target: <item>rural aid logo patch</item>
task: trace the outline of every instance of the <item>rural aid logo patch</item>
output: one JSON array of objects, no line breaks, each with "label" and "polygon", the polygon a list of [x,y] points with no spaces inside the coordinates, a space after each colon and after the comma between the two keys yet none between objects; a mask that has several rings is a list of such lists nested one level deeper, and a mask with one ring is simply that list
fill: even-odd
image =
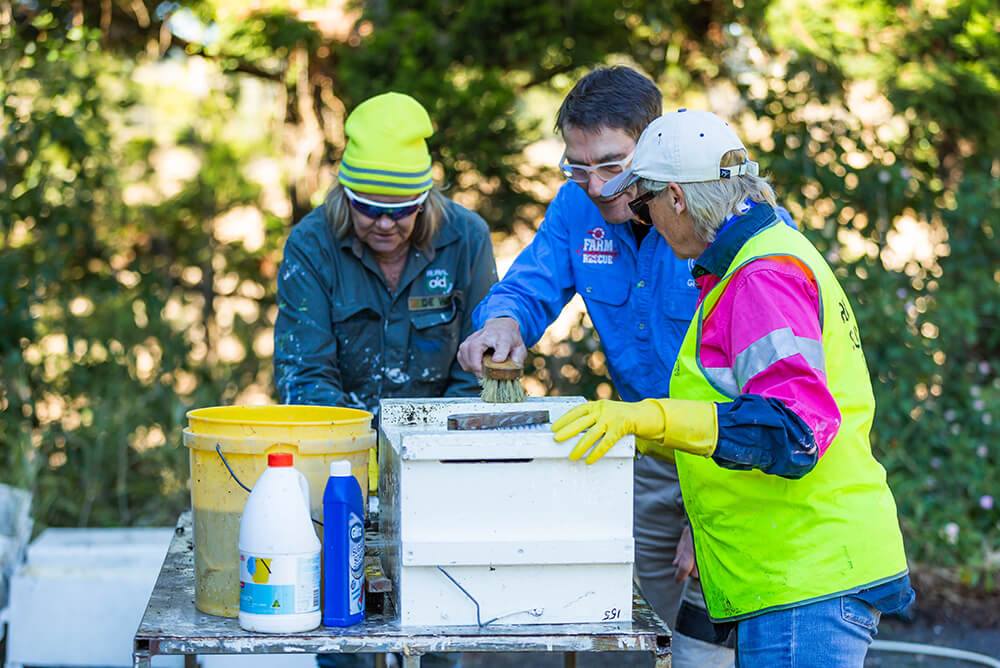
[{"label": "rural aid logo patch", "polygon": [[586,231],[589,236],[584,238],[582,247],[577,251],[581,256],[583,264],[604,264],[609,265],[613,263],[618,254],[615,248],[613,239],[608,238],[606,230],[602,227],[598,226]]},{"label": "rural aid logo patch", "polygon": [[450,292],[453,286],[453,281],[446,269],[437,268],[429,269],[425,272],[426,286],[428,291],[433,294],[446,294]]}]

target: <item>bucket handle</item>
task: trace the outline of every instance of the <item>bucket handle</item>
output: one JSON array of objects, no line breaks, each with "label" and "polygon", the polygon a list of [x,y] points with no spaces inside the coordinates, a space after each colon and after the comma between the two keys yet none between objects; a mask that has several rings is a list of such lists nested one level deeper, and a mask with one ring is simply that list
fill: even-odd
[{"label": "bucket handle", "polygon": [[[221,443],[217,443],[215,449],[227,470],[235,482],[249,494],[252,490],[249,488],[240,481],[231,468],[221,450]],[[313,518],[310,518],[314,523],[321,527],[323,526],[323,523]],[[306,506],[308,509],[309,505],[308,496],[306,496]],[[306,490],[304,488],[302,493],[306,494]],[[305,480],[303,476],[302,481]]]},{"label": "bucket handle", "polygon": [[221,443],[216,443],[216,451],[228,471],[235,482],[247,492],[251,492],[251,490],[239,480],[228,463],[221,450]]}]

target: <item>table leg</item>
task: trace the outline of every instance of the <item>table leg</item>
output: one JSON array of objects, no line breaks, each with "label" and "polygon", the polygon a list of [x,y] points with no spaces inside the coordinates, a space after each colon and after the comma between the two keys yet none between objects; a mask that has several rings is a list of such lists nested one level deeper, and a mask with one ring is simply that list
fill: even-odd
[{"label": "table leg", "polygon": [[387,668],[387,655],[383,653],[375,653],[375,660],[374,664],[375,668]]},{"label": "table leg", "polygon": [[404,653],[402,656],[402,668],[420,668],[421,662],[421,655],[409,655]]},{"label": "table leg", "polygon": [[197,660],[197,655],[184,655],[184,668],[200,668]]},{"label": "table leg", "polygon": [[133,645],[133,668],[150,668],[151,655],[149,647],[149,642],[146,640],[134,640]]},{"label": "table leg", "polygon": [[564,668],[576,668],[577,664],[577,656],[576,652],[564,652]]}]

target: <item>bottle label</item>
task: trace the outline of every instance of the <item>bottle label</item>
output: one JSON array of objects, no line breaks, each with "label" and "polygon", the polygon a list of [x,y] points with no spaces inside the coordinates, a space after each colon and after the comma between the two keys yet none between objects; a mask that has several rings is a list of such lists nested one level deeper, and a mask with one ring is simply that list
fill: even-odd
[{"label": "bottle label", "polygon": [[350,562],[349,591],[350,595],[349,614],[353,615],[363,612],[364,608],[364,528],[363,521],[356,513],[350,512],[348,520],[348,526],[350,545]]},{"label": "bottle label", "polygon": [[320,606],[320,553],[309,556],[288,556],[266,557],[240,551],[240,611],[255,614],[282,615],[316,612]]}]

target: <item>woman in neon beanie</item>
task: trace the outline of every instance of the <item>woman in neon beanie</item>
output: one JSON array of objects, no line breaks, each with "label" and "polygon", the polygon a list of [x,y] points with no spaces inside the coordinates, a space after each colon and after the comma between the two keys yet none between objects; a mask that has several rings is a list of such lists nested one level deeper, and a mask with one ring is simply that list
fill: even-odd
[{"label": "woman in neon beanie", "polygon": [[364,101],[348,116],[345,126],[347,141],[336,182],[322,205],[305,216],[290,232],[278,278],[278,314],[275,326],[274,373],[281,403],[349,406],[376,412],[380,398],[478,395],[478,381],[455,361],[458,344],[473,331],[470,313],[496,280],[496,267],[487,225],[480,216],[444,197],[433,183],[431,158],[425,140],[434,130],[426,110],[413,97],[390,91]]}]

